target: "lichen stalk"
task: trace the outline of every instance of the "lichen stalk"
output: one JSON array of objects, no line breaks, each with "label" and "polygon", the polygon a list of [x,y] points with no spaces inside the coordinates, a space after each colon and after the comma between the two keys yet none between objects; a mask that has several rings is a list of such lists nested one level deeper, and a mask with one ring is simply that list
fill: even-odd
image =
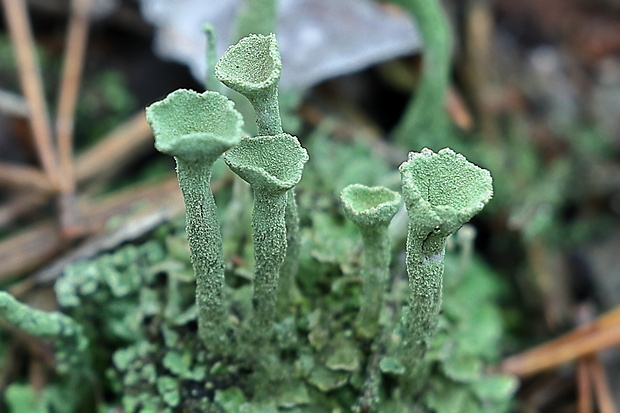
[{"label": "lichen stalk", "polygon": [[222,240],[218,222],[215,202],[209,186],[213,162],[189,162],[179,158],[175,158],[177,162],[177,171],[179,183],[184,199],[185,205],[193,206],[186,209],[186,230],[190,249],[191,261],[194,269],[196,280],[196,302],[198,309],[198,325],[200,339],[209,347],[220,349],[226,338],[226,319],[223,302],[224,274],[224,264],[222,246]]},{"label": "lichen stalk", "polygon": [[286,195],[287,199],[285,213],[286,237],[287,244],[285,258],[280,271],[280,276],[278,289],[279,293],[279,302],[283,308],[289,305],[295,300],[295,295],[298,294],[295,283],[299,265],[299,257],[301,249],[299,228],[300,222],[296,199],[295,190],[291,188]]},{"label": "lichen stalk", "polygon": [[254,206],[252,221],[255,261],[254,286],[253,306],[257,323],[262,331],[266,332],[274,319],[280,269],[284,261],[287,249],[285,216],[286,202],[286,192],[277,192],[265,190],[261,188],[254,188]]},{"label": "lichen stalk", "polygon": [[401,6],[412,15],[416,23],[423,41],[422,74],[414,95],[410,100],[400,122],[392,133],[396,141],[401,145],[412,146],[414,137],[420,141],[435,141],[441,133],[447,118],[444,107],[446,92],[449,84],[450,72],[450,63],[453,46],[449,20],[439,0],[392,0],[390,1]]},{"label": "lichen stalk", "polygon": [[406,260],[410,289],[409,307],[402,319],[402,338],[401,361],[409,370],[411,379],[420,379],[420,373],[425,367],[423,360],[437,329],[441,304],[445,250],[447,237],[455,232],[481,210],[492,196],[492,180],[489,172],[470,163],[462,156],[447,148],[435,153],[425,147],[420,153],[410,152],[408,161],[400,165],[403,195],[408,214],[407,260]]},{"label": "lichen stalk", "polygon": [[254,108],[256,119],[255,119],[258,130],[258,134],[263,136],[280,134],[283,132],[279,108],[277,84],[255,95],[246,95],[246,96]]},{"label": "lichen stalk", "polygon": [[361,308],[356,321],[356,329],[359,336],[368,339],[373,338],[377,333],[384,294],[389,273],[390,255],[390,245],[388,233],[388,225],[398,210],[401,200],[401,195],[384,187],[369,187],[358,184],[353,184],[345,187],[341,194],[341,199],[345,216],[358,227],[362,235],[363,249],[361,274],[363,279],[362,300]]},{"label": "lichen stalk", "polygon": [[287,193],[300,181],[304,165],[308,159],[307,151],[300,144],[296,137],[286,134],[272,136],[245,137],[238,146],[228,151],[224,156],[226,163],[234,172],[251,185],[254,193],[254,207],[252,217],[253,236],[255,256],[254,287],[253,305],[258,326],[257,338],[263,338],[268,335],[274,319],[280,269],[284,263],[287,247],[287,232],[285,216],[287,203]]},{"label": "lichen stalk", "polygon": [[420,236],[418,229],[410,223],[406,248],[407,254],[406,262],[410,289],[409,310],[404,321],[404,335],[403,346],[406,350],[406,357],[412,365],[423,359],[436,332],[441,305],[444,265],[445,242],[446,238],[435,234]]},{"label": "lichen stalk", "polygon": [[280,115],[278,97],[278,84],[281,74],[282,65],[277,41],[273,34],[269,35],[253,34],[242,39],[236,44],[228,48],[216,66],[215,72],[220,81],[232,89],[245,96],[253,106],[259,135],[266,136],[273,136],[283,133]]},{"label": "lichen stalk", "polygon": [[390,255],[390,245],[387,226],[380,225],[371,227],[361,227],[360,230],[362,237],[363,251],[362,260],[362,277],[364,283],[362,289],[362,305],[356,321],[358,328],[358,333],[365,338],[373,338],[378,329],[378,323],[389,273]]},{"label": "lichen stalk", "polygon": [[240,113],[234,109],[234,104],[224,96],[216,92],[208,91],[201,94],[193,91],[181,89],[171,93],[163,100],[150,105],[146,110],[147,119],[154,132],[156,149],[175,158],[180,186],[183,194],[187,215],[186,222],[191,258],[196,278],[196,301],[198,309],[198,319],[199,335],[206,347],[215,352],[226,351],[226,334],[227,326],[223,301],[224,273],[223,254],[220,227],[217,221],[216,207],[210,187],[211,169],[215,161],[226,151],[240,142],[241,137],[242,119]]}]

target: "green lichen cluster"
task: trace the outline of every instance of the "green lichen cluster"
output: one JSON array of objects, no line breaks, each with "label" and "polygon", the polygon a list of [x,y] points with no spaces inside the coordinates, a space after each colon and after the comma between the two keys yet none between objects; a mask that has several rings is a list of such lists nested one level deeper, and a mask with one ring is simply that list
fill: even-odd
[{"label": "green lichen cluster", "polygon": [[[106,387],[119,397],[124,412],[275,412],[282,411],[505,412],[515,385],[513,378],[485,374],[485,364],[495,359],[502,321],[490,301],[498,289],[484,265],[471,256],[473,237],[456,236],[458,256],[446,257],[448,238],[485,206],[492,194],[491,175],[450,150],[413,152],[400,168],[401,192],[393,179],[380,183],[377,172],[391,169],[369,153],[368,148],[342,147],[314,135],[308,152],[293,135],[283,133],[277,103],[277,85],[281,68],[275,36],[251,35],[227,50],[214,71],[220,81],[248,97],[255,110],[259,136],[243,136],[241,117],[230,101],[219,93],[179,90],[147,108],[147,118],[153,129],[156,149],[174,157],[187,212],[184,232],[170,224],[159,229],[149,241],[139,246],[129,245],[95,260],[73,263],[55,286],[59,301],[90,339],[95,369],[105,366]],[[223,238],[216,203],[209,185],[213,166],[221,155],[229,169],[252,187],[253,203],[234,207],[252,210],[251,234],[236,239]],[[390,245],[401,245],[406,237],[407,258],[401,270]],[[400,228],[389,228],[404,199],[405,209]],[[310,151],[318,161],[309,163],[307,185],[300,179]],[[233,251],[235,264],[228,263],[223,251]],[[304,187],[299,196],[293,190],[298,183]],[[443,283],[447,298],[442,304]]]}]

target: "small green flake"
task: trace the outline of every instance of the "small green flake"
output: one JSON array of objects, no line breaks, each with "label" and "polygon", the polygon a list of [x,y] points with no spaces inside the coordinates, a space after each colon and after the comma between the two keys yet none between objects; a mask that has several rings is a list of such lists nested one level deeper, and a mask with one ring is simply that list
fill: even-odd
[{"label": "small green flake", "polygon": [[141,374],[144,380],[150,384],[154,384],[156,382],[157,378],[157,371],[155,365],[151,363],[144,365],[141,371]]},{"label": "small green flake", "polygon": [[33,413],[48,413],[48,407],[45,403],[40,394],[38,395],[29,385],[16,383],[13,383],[6,388],[4,396],[4,401],[6,404],[9,412],[16,413],[26,412]]},{"label": "small green flake", "polygon": [[175,407],[179,404],[180,400],[179,384],[177,380],[169,376],[161,376],[157,381],[157,388],[160,395],[166,404],[171,407]]},{"label": "small green flake", "polygon": [[399,362],[398,358],[389,356],[383,358],[380,362],[380,369],[383,373],[395,375],[403,375],[405,372],[405,367]]},{"label": "small green flake", "polygon": [[170,350],[165,355],[162,363],[169,371],[175,375],[186,378],[190,375],[190,372],[192,360],[192,355],[188,352],[182,352],[174,350]]},{"label": "small green flake", "polygon": [[299,356],[294,365],[295,373],[297,377],[307,377],[310,375],[315,364],[314,358],[309,354],[303,354]]},{"label": "small green flake", "polygon": [[480,378],[482,373],[482,362],[478,357],[458,355],[442,364],[443,371],[447,376],[456,381],[464,382],[468,382],[476,380]]},{"label": "small green flake", "polygon": [[179,342],[179,334],[175,331],[171,329],[167,328],[163,328],[162,333],[164,340],[165,345],[170,348],[173,348],[177,346]]},{"label": "small green flake", "polygon": [[467,388],[458,384],[443,380],[439,378],[436,378],[430,382],[431,386],[429,391],[425,392],[425,400],[427,405],[435,411],[439,413],[454,413],[461,412],[464,410],[461,410],[466,403],[471,404],[470,400],[472,397]]},{"label": "small green flake", "polygon": [[336,389],[345,385],[348,381],[349,373],[341,371],[332,371],[322,366],[316,366],[310,375],[308,379],[309,382],[320,390],[325,392]]},{"label": "small green flake", "polygon": [[117,350],[112,357],[115,367],[121,371],[126,371],[134,361],[138,358],[138,354],[137,350],[135,346],[131,346]]},{"label": "small green flake", "polygon": [[326,367],[331,370],[339,370],[352,372],[359,369],[361,364],[362,355],[358,347],[352,342],[348,340],[342,340],[337,342],[333,351],[326,361]]},{"label": "small green flake", "polygon": [[223,408],[225,412],[233,412],[240,411],[241,406],[247,401],[243,393],[238,387],[232,387],[225,390],[217,390],[215,393],[215,401]]},{"label": "small green flake", "polygon": [[473,389],[475,393],[481,401],[501,401],[509,399],[516,390],[518,386],[518,381],[515,377],[506,375],[494,375],[481,378],[473,384]]},{"label": "small green flake", "polygon": [[306,386],[301,381],[296,380],[285,382],[280,390],[280,395],[278,399],[278,406],[286,408],[291,408],[297,406],[308,404],[310,400]]}]

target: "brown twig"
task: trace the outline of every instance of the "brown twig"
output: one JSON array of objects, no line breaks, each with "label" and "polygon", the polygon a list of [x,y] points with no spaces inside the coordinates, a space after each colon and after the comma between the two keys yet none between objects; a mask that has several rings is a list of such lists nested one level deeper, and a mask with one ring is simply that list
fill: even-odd
[{"label": "brown twig", "polygon": [[84,62],[87,41],[89,21],[88,12],[90,5],[90,0],[73,0],[72,7],[67,34],[63,68],[58,103],[58,111],[56,117],[56,131],[60,168],[61,172],[60,183],[61,197],[59,201],[59,210],[61,227],[64,235],[70,238],[80,233],[75,204],[75,195],[76,183],[73,164],[73,146],[74,116]]},{"label": "brown twig", "polygon": [[468,132],[473,126],[473,120],[468,108],[463,98],[456,88],[452,84],[447,91],[446,101],[445,105],[448,114],[454,123],[461,129]]},{"label": "brown twig", "polygon": [[589,358],[589,369],[592,376],[596,398],[600,413],[614,413],[618,411],[615,408],[604,369],[600,361],[597,357],[593,356]]},{"label": "brown twig", "polygon": [[509,357],[501,364],[501,370],[506,373],[521,376],[528,376],[549,369],[554,368],[568,362],[577,360],[582,357],[620,344],[620,308],[616,308],[600,317],[593,322],[578,328],[566,335],[523,353]]},{"label": "brown twig", "polygon": [[[183,203],[176,177],[170,177],[164,181],[154,184],[140,184],[98,200],[86,199],[79,203],[79,210],[91,235],[98,234],[103,231],[106,223],[111,217],[126,213],[140,204],[151,203],[161,208],[167,205],[172,205],[171,210],[181,212]],[[62,252],[64,246],[56,224],[48,220],[35,225],[18,234],[7,237],[0,244],[0,282],[4,282],[18,275],[37,268],[46,263],[55,256]]]},{"label": "brown twig", "polygon": [[17,194],[1,205],[0,206],[0,229],[4,229],[10,226],[16,222],[17,218],[22,216],[30,211],[33,211],[45,205],[49,199],[49,196],[41,192],[29,191]]},{"label": "brown twig", "polygon": [[88,31],[88,16],[89,0],[73,0],[72,9],[66,41],[63,69],[56,115],[56,133],[58,142],[59,158],[63,176],[63,187],[69,190],[75,190],[75,181],[73,171],[73,154],[72,145],[75,111],[84,61]]},{"label": "brown twig", "polygon": [[591,381],[589,373],[589,365],[588,358],[585,357],[579,360],[577,368],[577,379],[578,401],[578,413],[592,413],[592,396]]},{"label": "brown twig", "polygon": [[0,279],[3,283],[9,278],[33,270],[60,252],[62,244],[62,240],[57,227],[53,222],[46,221],[33,225],[26,230],[18,234],[7,237],[0,244]]},{"label": "brown twig", "polygon": [[130,161],[143,152],[147,148],[152,148],[152,133],[144,114],[141,110],[115,129],[90,148],[78,156],[75,167],[75,172],[78,182],[84,182],[95,178],[108,177],[112,172],[123,168]]},{"label": "brown twig", "polygon": [[3,0],[4,9],[11,40],[15,50],[21,87],[24,95],[29,104],[30,123],[39,158],[46,175],[56,187],[59,183],[59,173],[56,154],[53,146],[51,128],[49,123],[47,107],[44,96],[40,69],[35,56],[35,49],[30,22],[27,16],[25,0]]},{"label": "brown twig", "polygon": [[[118,126],[107,135],[103,137],[93,146],[77,156],[75,163],[75,175],[78,183],[83,183],[95,179],[107,179],[116,171],[123,168],[134,159],[152,147],[152,133],[141,110],[124,123]],[[16,194],[13,200],[0,207],[0,228],[4,228],[19,217],[46,203],[50,198],[51,193],[37,192],[29,192],[22,194]],[[115,159],[112,165],[109,159]]]},{"label": "brown twig", "polygon": [[33,167],[0,162],[0,186],[3,186],[13,188],[22,188],[31,189],[46,193],[53,193],[55,189],[53,185],[45,174]]}]

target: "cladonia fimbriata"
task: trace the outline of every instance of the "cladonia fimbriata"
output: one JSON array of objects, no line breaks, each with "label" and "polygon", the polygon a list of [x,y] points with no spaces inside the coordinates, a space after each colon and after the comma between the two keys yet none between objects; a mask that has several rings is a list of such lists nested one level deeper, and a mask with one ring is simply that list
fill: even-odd
[{"label": "cladonia fimbriata", "polygon": [[410,152],[408,160],[400,166],[403,196],[408,214],[408,227],[406,264],[411,293],[409,302],[409,308],[402,320],[403,338],[403,360],[407,360],[409,365],[419,363],[424,356],[436,331],[441,304],[441,295],[446,239],[481,210],[491,198],[493,193],[491,176],[489,172],[467,161],[465,157],[447,148],[435,153],[425,147],[420,153]]}]

